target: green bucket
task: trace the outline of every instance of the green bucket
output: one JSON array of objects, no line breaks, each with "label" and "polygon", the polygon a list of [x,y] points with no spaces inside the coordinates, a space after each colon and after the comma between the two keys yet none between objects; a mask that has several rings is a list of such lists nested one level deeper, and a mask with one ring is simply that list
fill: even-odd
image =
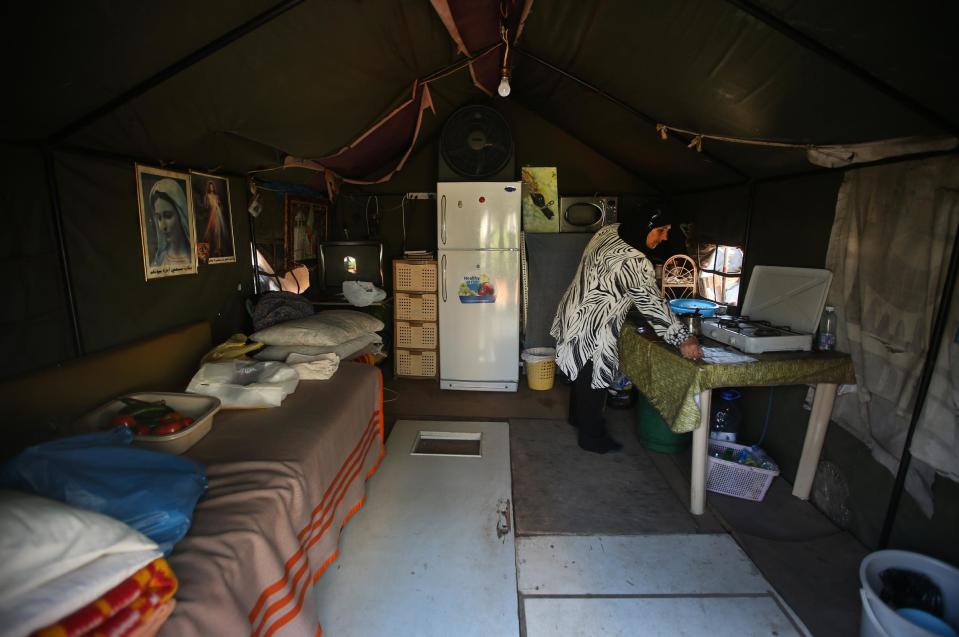
[{"label": "green bucket", "polygon": [[638,438],[641,444],[650,451],[673,454],[682,452],[691,445],[692,433],[677,434],[672,432],[657,411],[641,393],[636,405]]}]

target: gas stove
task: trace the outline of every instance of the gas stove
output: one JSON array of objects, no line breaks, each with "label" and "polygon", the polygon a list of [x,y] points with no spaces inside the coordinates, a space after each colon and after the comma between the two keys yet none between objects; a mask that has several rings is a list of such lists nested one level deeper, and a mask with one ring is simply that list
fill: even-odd
[{"label": "gas stove", "polygon": [[704,336],[734,347],[748,353],[758,353],[778,351],[810,351],[812,343],[812,335],[799,333],[786,326],[773,325],[768,321],[747,317],[736,317],[723,316],[715,318],[702,319],[701,331]]},{"label": "gas stove", "polygon": [[753,269],[739,318],[724,316],[701,320],[701,332],[705,336],[751,354],[781,351],[811,351],[813,334],[817,328],[832,276],[828,270],[757,265]]}]

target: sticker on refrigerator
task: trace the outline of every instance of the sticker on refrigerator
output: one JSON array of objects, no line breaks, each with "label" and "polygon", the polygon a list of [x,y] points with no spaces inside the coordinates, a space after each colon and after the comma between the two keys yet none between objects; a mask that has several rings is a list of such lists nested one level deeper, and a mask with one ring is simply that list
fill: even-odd
[{"label": "sticker on refrigerator", "polygon": [[459,286],[458,293],[461,303],[494,303],[496,299],[494,287],[490,283],[489,275],[484,274],[477,276],[473,275],[469,276],[464,276],[464,280]]}]

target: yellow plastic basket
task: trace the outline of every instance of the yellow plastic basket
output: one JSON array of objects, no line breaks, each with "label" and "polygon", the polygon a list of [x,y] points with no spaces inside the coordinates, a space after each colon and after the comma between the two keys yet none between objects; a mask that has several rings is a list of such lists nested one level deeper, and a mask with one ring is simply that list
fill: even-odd
[{"label": "yellow plastic basket", "polygon": [[553,388],[555,377],[555,350],[551,348],[535,348],[524,351],[523,356],[525,363],[527,382],[530,389],[535,390],[548,390]]}]

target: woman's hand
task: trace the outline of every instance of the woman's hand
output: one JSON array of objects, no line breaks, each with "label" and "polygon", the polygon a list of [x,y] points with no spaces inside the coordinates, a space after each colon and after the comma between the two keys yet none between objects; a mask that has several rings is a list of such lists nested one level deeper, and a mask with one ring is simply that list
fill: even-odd
[{"label": "woman's hand", "polygon": [[698,360],[703,358],[703,353],[699,343],[695,336],[691,335],[679,346],[680,353],[683,357],[690,360]]}]

